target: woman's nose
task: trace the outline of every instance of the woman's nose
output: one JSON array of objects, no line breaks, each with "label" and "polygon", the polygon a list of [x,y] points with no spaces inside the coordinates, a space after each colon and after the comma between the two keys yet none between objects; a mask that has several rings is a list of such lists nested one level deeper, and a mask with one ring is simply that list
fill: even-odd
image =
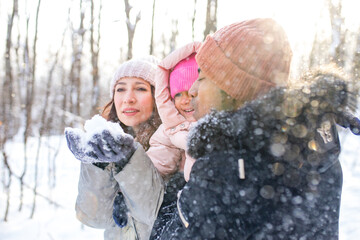
[{"label": "woman's nose", "polygon": [[124,102],[129,104],[130,103],[135,103],[136,101],[135,95],[134,95],[132,91],[128,91],[130,92],[127,92],[124,98]]}]

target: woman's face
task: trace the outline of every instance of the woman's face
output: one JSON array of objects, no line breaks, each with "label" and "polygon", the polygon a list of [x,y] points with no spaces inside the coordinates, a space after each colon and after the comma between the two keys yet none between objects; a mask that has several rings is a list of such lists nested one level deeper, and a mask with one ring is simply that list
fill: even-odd
[{"label": "woman's face", "polygon": [[191,101],[191,97],[188,93],[188,91],[178,92],[174,97],[174,100],[175,106],[181,115],[185,117],[188,121],[192,122],[196,121],[194,117],[193,118],[194,109],[191,105],[190,103]]},{"label": "woman's face", "polygon": [[140,124],[146,121],[151,117],[154,107],[154,101],[151,90],[151,85],[146,81],[140,78],[134,77],[124,77],[117,81],[115,85],[114,100],[115,107],[118,119],[127,126],[135,128]]}]

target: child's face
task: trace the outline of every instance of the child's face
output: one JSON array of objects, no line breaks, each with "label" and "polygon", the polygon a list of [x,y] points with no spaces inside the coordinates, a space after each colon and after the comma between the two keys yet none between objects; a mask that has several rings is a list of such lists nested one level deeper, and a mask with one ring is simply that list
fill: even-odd
[{"label": "child's face", "polygon": [[191,98],[188,93],[188,91],[182,91],[184,92],[177,93],[174,97],[175,106],[181,115],[185,117],[186,119],[187,120],[191,122],[195,121],[195,119],[193,116],[194,110],[190,102],[191,102]]}]

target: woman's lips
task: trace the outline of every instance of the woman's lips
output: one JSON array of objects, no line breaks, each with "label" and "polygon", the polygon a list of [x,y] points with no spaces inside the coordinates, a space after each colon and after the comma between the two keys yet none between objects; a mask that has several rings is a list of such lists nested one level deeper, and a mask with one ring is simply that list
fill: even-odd
[{"label": "woman's lips", "polygon": [[121,112],[125,115],[128,116],[132,116],[136,115],[139,111],[140,110],[132,108],[129,108],[125,109]]}]

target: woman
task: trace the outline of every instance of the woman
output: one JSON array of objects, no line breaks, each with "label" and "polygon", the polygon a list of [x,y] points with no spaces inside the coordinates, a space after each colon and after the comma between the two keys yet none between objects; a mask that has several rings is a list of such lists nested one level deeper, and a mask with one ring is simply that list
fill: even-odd
[{"label": "woman", "polygon": [[[79,191],[76,203],[77,218],[86,225],[97,228],[105,228],[104,239],[148,239],[163,198],[164,190],[163,180],[145,152],[149,147],[149,140],[161,122],[157,112],[154,97],[154,82],[157,65],[157,59],[153,57],[143,58],[144,59],[131,60],[122,64],[116,72],[111,85],[111,92],[112,100],[105,106],[102,114],[103,120],[98,116],[94,118],[85,124],[86,133],[78,130],[67,128],[65,132],[69,148],[78,160],[82,161],[79,183]],[[128,216],[118,217],[116,210],[122,211],[128,208]],[[171,157],[178,157],[179,154],[174,153]],[[113,205],[117,207],[113,213]],[[112,122],[119,123],[114,126]],[[114,200],[119,204],[114,204]]]}]

